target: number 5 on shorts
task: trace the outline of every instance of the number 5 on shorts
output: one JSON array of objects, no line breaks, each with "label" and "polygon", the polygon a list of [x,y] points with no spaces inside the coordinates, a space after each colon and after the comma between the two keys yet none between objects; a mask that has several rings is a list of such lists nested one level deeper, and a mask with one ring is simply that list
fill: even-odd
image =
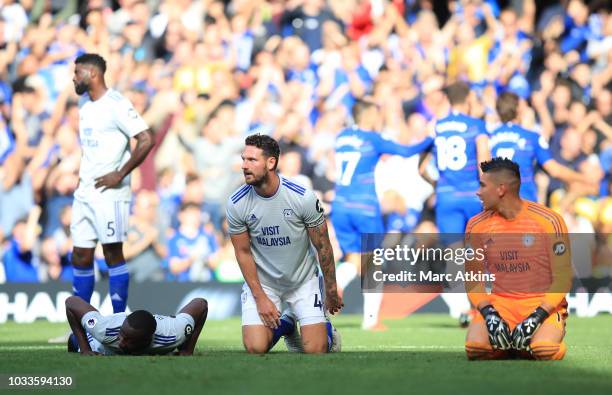
[{"label": "number 5 on shorts", "polygon": [[114,225],[114,221],[109,221],[107,224],[107,237],[111,237],[115,235],[115,229],[113,225]]}]

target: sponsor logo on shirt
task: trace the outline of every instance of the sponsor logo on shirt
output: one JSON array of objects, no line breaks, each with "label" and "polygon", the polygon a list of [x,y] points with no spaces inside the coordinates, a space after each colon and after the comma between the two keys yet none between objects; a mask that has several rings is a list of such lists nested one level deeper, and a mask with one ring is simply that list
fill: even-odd
[{"label": "sponsor logo on shirt", "polygon": [[554,254],[558,256],[563,255],[566,251],[567,249],[564,243],[562,242],[558,242],[554,244],[553,249]]}]

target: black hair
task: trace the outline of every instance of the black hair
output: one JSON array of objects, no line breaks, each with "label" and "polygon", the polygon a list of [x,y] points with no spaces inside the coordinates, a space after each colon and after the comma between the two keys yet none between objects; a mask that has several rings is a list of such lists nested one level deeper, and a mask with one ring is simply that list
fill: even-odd
[{"label": "black hair", "polygon": [[507,158],[495,157],[489,161],[485,161],[480,163],[480,167],[483,173],[496,173],[504,171],[511,175],[520,183],[520,169],[518,164]]},{"label": "black hair", "polygon": [[500,118],[501,122],[510,122],[515,120],[517,116],[518,109],[519,99],[517,95],[511,92],[503,92],[498,98],[496,102],[496,109]]},{"label": "black hair", "polygon": [[97,54],[93,53],[86,53],[79,56],[75,59],[75,64],[86,64],[91,65],[97,68],[104,74],[106,70],[106,62],[103,57]]},{"label": "black hair", "polygon": [[193,202],[186,202],[182,203],[179,209],[179,212],[182,212],[186,210],[194,208],[198,210],[201,210],[201,208],[197,203]]},{"label": "black hair", "polygon": [[444,91],[451,105],[461,104],[465,102],[470,92],[470,87],[467,82],[461,81],[457,81],[447,86]]},{"label": "black hair", "polygon": [[156,329],[157,324],[155,319],[153,315],[149,312],[145,310],[137,310],[128,315],[126,319],[130,327],[135,330],[141,332],[152,337]]},{"label": "black hair", "polygon": [[376,106],[376,104],[370,100],[358,99],[354,104],[352,107],[351,114],[355,123],[358,123],[363,113],[369,109],[371,107]]},{"label": "black hair", "polygon": [[245,145],[252,146],[262,149],[263,153],[266,157],[273,157],[276,159],[276,163],[274,169],[275,170],[278,164],[280,153],[280,148],[278,142],[270,136],[264,135],[258,133],[248,136],[245,140]]}]

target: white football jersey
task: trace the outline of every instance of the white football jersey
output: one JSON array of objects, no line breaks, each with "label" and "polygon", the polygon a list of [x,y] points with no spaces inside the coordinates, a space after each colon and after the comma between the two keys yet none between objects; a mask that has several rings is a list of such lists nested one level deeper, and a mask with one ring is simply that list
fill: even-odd
[{"label": "white football jersey", "polygon": [[129,175],[123,180],[121,186],[113,189],[107,189],[103,192],[95,187],[95,179],[106,174],[121,168],[130,158],[130,138],[147,129],[147,125],[142,118],[136,111],[130,101],[118,92],[109,88],[104,95],[96,101],[92,101],[86,93],[79,98],[79,133],[82,150],[82,155],[80,167],[80,182],[74,198],[89,202],[99,200],[129,201],[131,198],[130,179]]},{"label": "white football jersey", "polygon": [[[106,355],[123,354],[119,346],[119,332],[121,327],[127,316],[127,313],[118,313],[106,316],[101,315],[98,311],[90,311],[84,315],[81,321],[81,325],[85,330],[92,350]],[[152,342],[142,354],[166,354],[172,352],[190,338],[194,328],[195,322],[191,315],[184,313],[179,313],[176,317],[159,315],[153,315],[156,320],[157,325]]]},{"label": "white football jersey", "polygon": [[257,273],[261,284],[283,290],[294,290],[316,275],[318,262],[317,253],[310,241],[307,228],[320,226],[325,220],[322,207],[314,192],[280,175],[280,185],[275,195],[268,197],[259,196],[252,186],[245,184],[230,196],[227,205],[227,217],[230,235],[248,232],[251,240],[251,251],[257,267]]}]

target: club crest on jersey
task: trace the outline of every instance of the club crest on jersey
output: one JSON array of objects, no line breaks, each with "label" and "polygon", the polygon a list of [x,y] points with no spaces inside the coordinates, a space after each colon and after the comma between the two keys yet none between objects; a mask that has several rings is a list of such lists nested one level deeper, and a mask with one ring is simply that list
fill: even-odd
[{"label": "club crest on jersey", "polygon": [[185,327],[185,336],[188,337],[192,334],[193,330],[193,328],[191,324],[187,324]]},{"label": "club crest on jersey", "polygon": [[96,325],[97,321],[97,319],[92,317],[93,318],[88,319],[86,323],[86,324],[88,328],[92,328]]},{"label": "club crest on jersey", "polygon": [[294,214],[293,210],[291,209],[284,209],[283,212],[284,218],[289,218],[293,216]]},{"label": "club crest on jersey", "polygon": [[553,249],[554,254],[558,256],[563,255],[566,251],[567,249],[564,243],[562,242],[558,242],[554,244]]},{"label": "club crest on jersey", "polygon": [[523,243],[525,247],[530,247],[534,244],[535,240],[535,236],[530,234],[527,234],[523,236]]},{"label": "club crest on jersey", "polygon": [[255,214],[251,214],[249,218],[248,217],[248,222],[252,222],[250,223],[257,221],[257,216],[256,218]]}]

